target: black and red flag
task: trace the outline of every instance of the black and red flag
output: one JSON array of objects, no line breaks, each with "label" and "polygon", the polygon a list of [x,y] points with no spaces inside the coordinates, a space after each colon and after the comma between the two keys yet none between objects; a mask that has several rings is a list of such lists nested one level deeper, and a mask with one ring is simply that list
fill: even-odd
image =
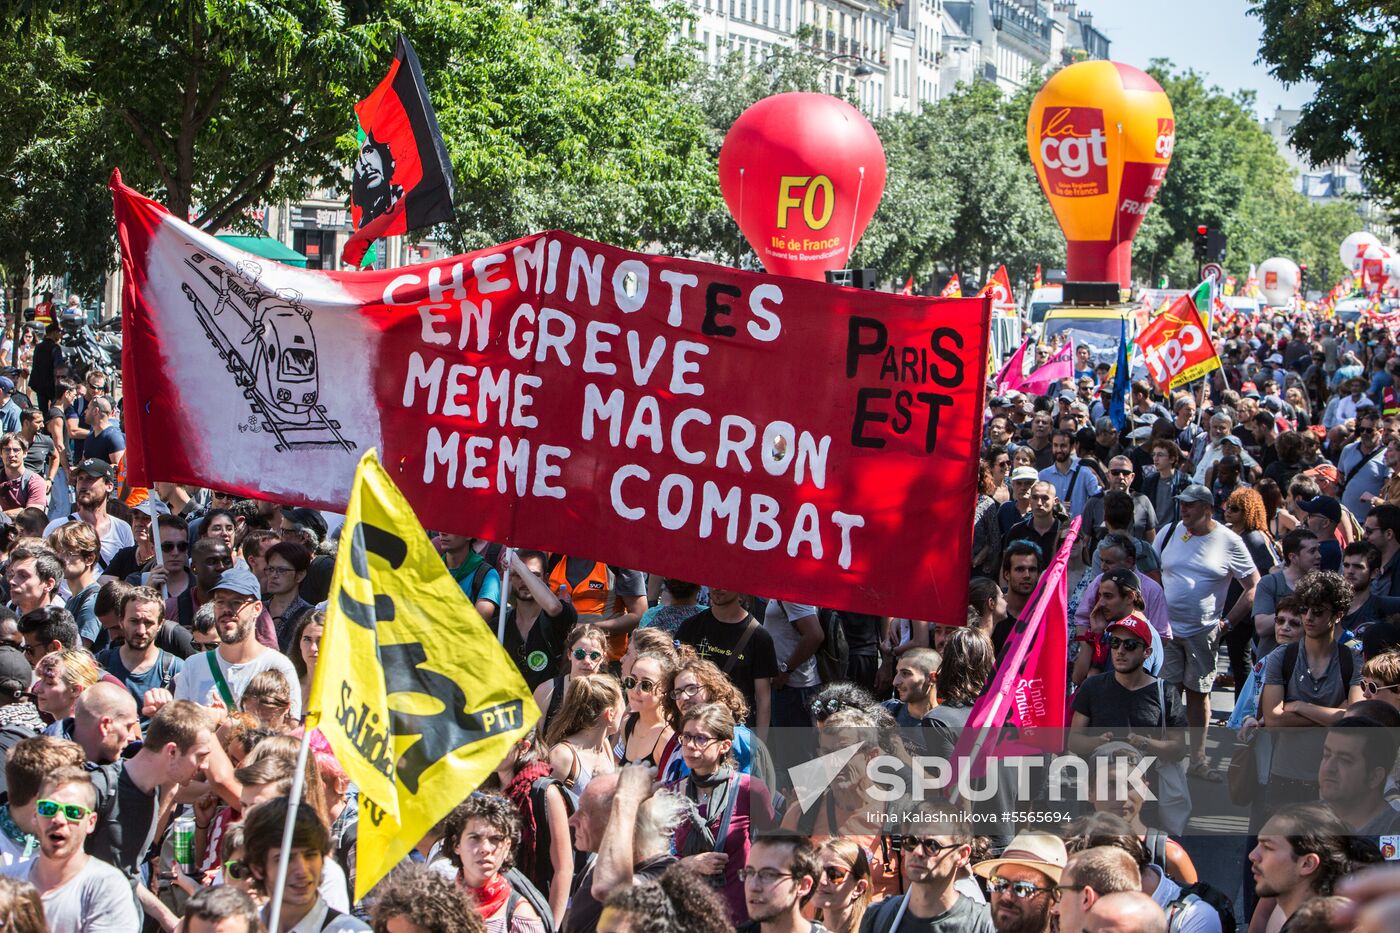
[{"label": "black and red flag", "polygon": [[342,251],[342,262],[359,267],[375,240],[453,220],[453,175],[448,153],[429,99],[420,64],[409,41],[400,34],[393,64],[372,93],[356,105],[359,148],[352,175],[351,209],[354,231]]}]

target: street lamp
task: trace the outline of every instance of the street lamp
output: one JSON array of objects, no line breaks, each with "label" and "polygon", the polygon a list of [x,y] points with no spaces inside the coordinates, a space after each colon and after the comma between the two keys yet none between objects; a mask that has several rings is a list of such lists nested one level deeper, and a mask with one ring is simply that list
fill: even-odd
[{"label": "street lamp", "polygon": [[829,64],[844,60],[855,60],[857,64],[852,73],[854,77],[861,78],[870,76],[874,74],[873,70],[859,55],[852,53],[846,53],[832,56],[823,56]]}]

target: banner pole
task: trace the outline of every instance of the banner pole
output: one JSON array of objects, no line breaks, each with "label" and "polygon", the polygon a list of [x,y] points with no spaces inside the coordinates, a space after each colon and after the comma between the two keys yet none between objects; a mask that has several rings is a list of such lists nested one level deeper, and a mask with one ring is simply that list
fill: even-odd
[{"label": "banner pole", "polygon": [[505,566],[501,576],[501,593],[497,616],[497,639],[499,643],[504,644],[507,604],[510,598],[510,581],[512,565],[514,558],[514,548],[506,547],[503,552]]},{"label": "banner pole", "polygon": [[271,933],[278,933],[279,929],[282,901],[284,893],[295,821],[304,787],[304,781],[309,752],[311,725],[304,725],[291,788],[289,792],[287,814],[283,830],[277,872],[273,890],[268,928]]},{"label": "banner pole", "polygon": [[[153,541],[155,560],[161,562],[163,567],[163,556],[161,546],[162,545],[157,512],[154,503],[155,493],[153,487],[149,492],[145,503],[151,520],[151,532]],[[162,597],[168,599],[168,583],[162,581],[161,588]]]}]

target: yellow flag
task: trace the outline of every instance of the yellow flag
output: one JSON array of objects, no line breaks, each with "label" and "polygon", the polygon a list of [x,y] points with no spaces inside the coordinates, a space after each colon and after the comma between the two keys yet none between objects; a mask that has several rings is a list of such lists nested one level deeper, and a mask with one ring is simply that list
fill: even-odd
[{"label": "yellow flag", "polygon": [[449,573],[408,504],[371,449],[358,465],[336,563],[308,711],[308,724],[319,727],[360,792],[355,900],[362,898],[441,819],[481,784],[540,713],[514,663]]}]

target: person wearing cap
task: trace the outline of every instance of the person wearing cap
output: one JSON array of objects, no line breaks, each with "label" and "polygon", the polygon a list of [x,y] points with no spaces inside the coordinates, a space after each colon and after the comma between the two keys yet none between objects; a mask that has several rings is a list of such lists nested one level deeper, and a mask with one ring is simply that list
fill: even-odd
[{"label": "person wearing cap", "polygon": [[1233,417],[1222,410],[1211,415],[1209,433],[1197,440],[1193,454],[1193,461],[1197,465],[1192,481],[1198,484],[1209,486],[1213,475],[1212,468],[1218,460],[1225,456],[1239,457],[1247,475],[1253,475],[1259,468],[1258,463],[1243,448],[1243,443],[1232,433]]},{"label": "person wearing cap", "polygon": [[279,516],[280,527],[284,539],[301,541],[312,556],[311,563],[299,587],[300,597],[315,606],[328,598],[335,558],[328,554],[320,553],[318,549],[328,536],[329,530],[326,520],[318,510],[303,507],[282,509]]},{"label": "person wearing cap", "polygon": [[117,426],[114,419],[114,405],[109,398],[100,396],[91,400],[85,413],[90,433],[84,444],[84,452],[87,459],[95,458],[106,461],[115,467],[120,464],[125,454],[126,442],[124,434]]},{"label": "person wearing cap", "polygon": [[29,445],[22,435],[16,432],[8,432],[0,436],[0,510],[11,519],[26,507],[45,508],[48,498],[46,484],[43,476],[27,468],[24,461]]},{"label": "person wearing cap", "polygon": [[1353,378],[1345,383],[1345,393],[1333,397],[1328,403],[1323,413],[1322,424],[1327,430],[1343,425],[1355,417],[1363,405],[1375,405],[1364,395],[1367,384],[1363,378]]},{"label": "person wearing cap", "polygon": [[80,464],[77,472],[75,497],[76,511],[50,522],[44,530],[45,538],[69,521],[82,521],[94,528],[101,543],[98,567],[100,574],[105,575],[108,564],[122,548],[134,545],[135,539],[130,524],[108,513],[108,500],[115,483],[113,467],[106,460],[90,458]]},{"label": "person wearing cap", "polygon": [[15,385],[13,381],[7,377],[0,376],[0,431],[5,433],[18,432],[20,428],[21,409],[14,399]]},{"label": "person wearing cap", "polygon": [[1377,496],[1390,473],[1386,460],[1386,447],[1380,441],[1380,412],[1372,406],[1361,410],[1356,416],[1354,424],[1355,440],[1345,446],[1337,460],[1337,468],[1342,478],[1342,504],[1359,520],[1363,522],[1371,507],[1371,500]]},{"label": "person wearing cap", "polygon": [[1029,513],[1031,505],[1030,498],[1030,489],[1039,479],[1039,474],[1033,467],[1019,466],[1011,471],[1008,482],[1010,490],[1009,500],[999,506],[998,519],[1003,540],[1013,527],[1025,519]]},{"label": "person wearing cap", "polygon": [[980,861],[972,866],[973,873],[987,880],[990,897],[989,903],[993,926],[997,933],[1049,933],[1053,923],[1054,892],[1068,858],[1064,843],[1061,839],[1048,833],[1022,832],[1016,836],[997,858]]},{"label": "person wearing cap", "polygon": [[244,690],[253,677],[266,670],[276,670],[286,678],[291,692],[290,716],[300,719],[301,713],[300,679],[288,658],[258,641],[255,632],[259,618],[264,612],[261,589],[255,577],[245,566],[237,565],[224,571],[211,589],[216,618],[215,622],[221,643],[218,648],[191,659],[176,678],[172,694],[175,699],[189,699],[205,705],[221,703],[230,711],[237,710]]},{"label": "person wearing cap", "polygon": [[[1158,585],[1148,577],[1140,575],[1130,567],[1131,559],[1124,556],[1122,535],[1114,535],[1105,550],[1110,568],[1094,578],[1075,611],[1074,639],[1084,644],[1075,660],[1072,679],[1077,685],[1091,675],[1103,672],[1108,666],[1111,655],[1107,628],[1114,622],[1135,612],[1148,619],[1152,637],[1144,668],[1151,675],[1158,677],[1164,655],[1162,640],[1170,637],[1164,598]],[[1146,597],[1149,587],[1155,588],[1154,613],[1150,614]]]},{"label": "person wearing cap", "polygon": [[[1213,518],[1214,498],[1208,487],[1192,483],[1177,496],[1180,519],[1158,532],[1155,542],[1162,564],[1162,584],[1167,597],[1172,637],[1166,644],[1162,678],[1171,687],[1186,690],[1187,719],[1192,729],[1192,774],[1201,777],[1219,779],[1205,763],[1206,726],[1210,718],[1210,693],[1215,680],[1217,647],[1227,631],[1248,618],[1260,575],[1244,541],[1237,534]],[[1241,594],[1232,606],[1225,605],[1232,579],[1240,581]]]},{"label": "person wearing cap", "polygon": [[1141,612],[1134,610],[1125,617],[1110,623],[1106,629],[1112,670],[1088,677],[1075,693],[1072,702],[1073,713],[1069,743],[1071,749],[1081,754],[1089,754],[1104,743],[1124,739],[1141,751],[1164,760],[1178,759],[1186,750],[1176,733],[1167,733],[1167,727],[1178,729],[1187,723],[1169,701],[1161,681],[1147,672],[1144,665],[1153,649],[1153,630]]},{"label": "person wearing cap", "polygon": [[1073,452],[1074,438],[1064,429],[1056,429],[1051,435],[1052,465],[1041,470],[1039,476],[1041,480],[1050,484],[1059,500],[1064,502],[1071,517],[1080,516],[1088,499],[1099,492],[1101,488],[1097,474],[1091,469],[1085,469]]},{"label": "person wearing cap", "polygon": [[1304,514],[1304,525],[1318,537],[1320,555],[1318,569],[1340,572],[1342,556],[1341,547],[1336,538],[1336,530],[1342,519],[1342,506],[1339,500],[1331,496],[1324,495],[1301,501],[1297,505]]}]

